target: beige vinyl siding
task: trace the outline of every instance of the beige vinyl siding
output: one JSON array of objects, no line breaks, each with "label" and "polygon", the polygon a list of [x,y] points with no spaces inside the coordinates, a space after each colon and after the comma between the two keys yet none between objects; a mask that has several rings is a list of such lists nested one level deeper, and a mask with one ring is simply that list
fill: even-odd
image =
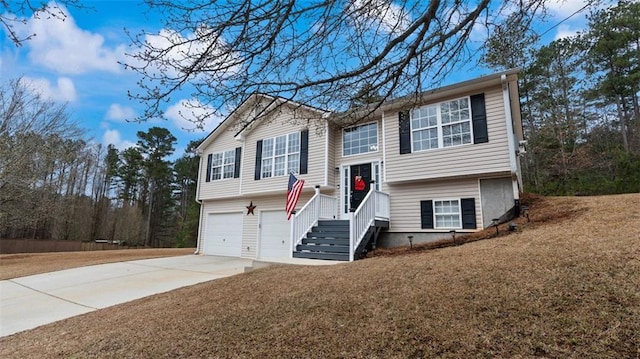
[{"label": "beige vinyl siding", "polygon": [[[284,208],[286,200],[286,191],[281,194],[266,196],[258,196],[247,198],[225,199],[203,202],[203,221],[199,229],[199,235],[201,239],[204,234],[208,214],[215,213],[243,213],[243,225],[241,229],[242,233],[242,249],[241,256],[247,258],[256,258],[257,253],[259,216],[260,211],[266,211],[281,210],[283,216],[285,215]],[[299,199],[296,210],[301,209],[314,194],[313,189],[305,188]],[[256,207],[254,210],[254,215],[247,215],[246,207],[252,202]]]},{"label": "beige vinyl siding", "polygon": [[[385,160],[386,180],[390,182],[405,181],[421,179],[432,179],[481,174],[510,172],[510,167],[507,136],[513,134],[507,134],[506,119],[504,111],[504,105],[501,88],[497,87],[485,92],[485,101],[489,142],[485,143],[464,145],[423,151],[400,155],[399,148],[398,113],[385,113],[385,120],[386,156]],[[450,99],[476,94],[474,93],[463,93]]]},{"label": "beige vinyl siding", "polygon": [[292,133],[305,129],[309,129],[308,174],[300,174],[300,178],[304,179],[309,186],[321,185],[325,184],[325,153],[326,149],[325,132],[316,131],[316,121],[323,121],[319,119],[303,120],[293,118],[292,114],[284,108],[277,118],[270,121],[263,121],[250,131],[244,141],[244,163],[241,174],[242,182],[242,195],[254,194],[282,190],[286,190],[288,182],[288,175],[254,180],[257,141]]},{"label": "beige vinyl siding", "polygon": [[[427,200],[440,200],[468,198],[475,198],[476,222],[479,228],[482,227],[482,218],[479,187],[477,178],[469,178],[463,179],[443,181],[425,181],[408,183],[404,183],[400,185],[389,185],[385,186],[386,191],[390,194],[390,211],[391,215],[389,232],[438,232],[439,230],[431,229],[421,229],[420,201]],[[448,232],[448,230],[441,230],[439,231]]]},{"label": "beige vinyl siding", "polygon": [[[204,149],[200,159],[199,174],[199,188],[198,199],[202,200],[227,197],[232,196],[236,196],[240,194],[240,178],[231,178],[218,180],[214,181],[206,182],[207,166],[207,158],[209,154],[217,153],[232,150],[238,147],[242,147],[242,142],[234,139],[235,131],[228,129],[219,134],[213,142]],[[245,166],[241,159],[241,168]]]}]

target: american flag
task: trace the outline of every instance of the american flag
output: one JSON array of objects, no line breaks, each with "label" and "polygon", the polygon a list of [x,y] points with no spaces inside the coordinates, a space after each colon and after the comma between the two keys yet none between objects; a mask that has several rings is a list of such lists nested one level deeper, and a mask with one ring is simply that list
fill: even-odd
[{"label": "american flag", "polygon": [[305,181],[297,178],[293,173],[290,173],[288,184],[287,196],[285,209],[287,214],[287,219],[289,220],[296,206],[303,188]]}]

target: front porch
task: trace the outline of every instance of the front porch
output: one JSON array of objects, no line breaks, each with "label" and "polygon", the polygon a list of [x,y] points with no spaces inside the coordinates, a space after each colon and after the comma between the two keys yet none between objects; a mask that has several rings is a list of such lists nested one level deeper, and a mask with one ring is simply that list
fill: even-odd
[{"label": "front porch", "polygon": [[346,219],[338,219],[338,198],[321,194],[318,186],[315,195],[291,218],[291,253],[293,258],[303,258],[351,261],[364,257],[368,249],[375,245],[381,230],[389,227],[390,211],[389,194],[375,190],[375,186],[370,186],[369,190],[356,208],[351,209]]}]

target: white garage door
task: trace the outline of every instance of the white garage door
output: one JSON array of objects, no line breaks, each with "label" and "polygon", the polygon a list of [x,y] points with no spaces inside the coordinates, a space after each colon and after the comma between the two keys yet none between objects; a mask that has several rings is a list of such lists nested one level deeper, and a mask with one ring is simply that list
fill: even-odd
[{"label": "white garage door", "polygon": [[291,256],[290,251],[290,222],[287,220],[285,211],[260,211],[260,225],[259,252],[258,254],[260,258],[288,258]]},{"label": "white garage door", "polygon": [[209,255],[214,255],[240,257],[242,245],[242,227],[243,217],[242,213],[223,213],[219,214],[208,214],[203,253]]}]

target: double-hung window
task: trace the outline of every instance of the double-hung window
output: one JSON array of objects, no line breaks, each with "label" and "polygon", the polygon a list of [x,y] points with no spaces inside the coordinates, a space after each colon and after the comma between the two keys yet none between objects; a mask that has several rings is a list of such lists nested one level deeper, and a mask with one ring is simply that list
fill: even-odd
[{"label": "double-hung window", "polygon": [[463,198],[459,199],[447,199],[425,200],[420,201],[421,229],[437,229],[441,230],[450,229],[477,229],[475,203],[475,198]]},{"label": "double-hung window", "polygon": [[472,143],[471,114],[470,99],[465,97],[449,101],[421,107],[410,111],[411,123],[412,151],[418,151],[455,146]]},{"label": "double-hung window", "polygon": [[433,202],[434,206],[435,228],[439,229],[444,228],[461,228],[461,216],[460,205],[459,200],[437,200]]},{"label": "double-hung window", "polygon": [[264,139],[262,143],[261,174],[261,178],[266,178],[286,175],[291,172],[299,173],[300,165],[300,132],[293,133],[272,138]]},{"label": "double-hung window", "polygon": [[346,128],[343,131],[343,156],[353,155],[377,151],[378,147],[378,137],[377,122]]},{"label": "double-hung window", "polygon": [[235,159],[236,150],[231,150],[212,154],[211,169],[211,180],[218,180],[230,178],[234,178],[236,158]]}]

